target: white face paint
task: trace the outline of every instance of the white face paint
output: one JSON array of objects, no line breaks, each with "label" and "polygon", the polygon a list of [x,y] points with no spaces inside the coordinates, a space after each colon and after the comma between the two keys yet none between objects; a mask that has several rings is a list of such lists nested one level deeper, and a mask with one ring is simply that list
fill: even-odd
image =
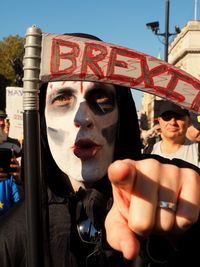
[{"label": "white face paint", "polygon": [[118,110],[116,102],[116,93],[113,85],[98,83],[74,81],[68,81],[64,82],[51,82],[48,84],[47,91],[45,113],[48,140],[50,149],[53,157],[59,168],[72,179],[82,182],[90,183],[99,180],[107,173],[107,169],[113,158],[115,138],[118,118]]}]

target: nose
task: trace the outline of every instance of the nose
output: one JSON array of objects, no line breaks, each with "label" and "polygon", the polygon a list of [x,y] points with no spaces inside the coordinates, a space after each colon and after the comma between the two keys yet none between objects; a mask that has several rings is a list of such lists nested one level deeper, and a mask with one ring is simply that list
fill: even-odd
[{"label": "nose", "polygon": [[74,119],[74,123],[76,127],[81,128],[79,127],[86,128],[92,128],[94,125],[93,117],[92,116],[91,111],[86,102],[82,102],[79,107],[77,111]]},{"label": "nose", "polygon": [[173,116],[170,120],[171,123],[176,123],[177,119],[174,117]]}]

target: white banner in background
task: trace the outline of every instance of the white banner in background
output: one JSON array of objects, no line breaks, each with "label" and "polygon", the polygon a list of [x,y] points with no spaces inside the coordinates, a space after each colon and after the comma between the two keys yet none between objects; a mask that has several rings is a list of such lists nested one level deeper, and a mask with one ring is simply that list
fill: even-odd
[{"label": "white banner in background", "polygon": [[10,120],[10,127],[9,136],[13,138],[22,139],[23,137],[23,88],[19,87],[7,87],[6,90],[6,110],[7,116]]}]

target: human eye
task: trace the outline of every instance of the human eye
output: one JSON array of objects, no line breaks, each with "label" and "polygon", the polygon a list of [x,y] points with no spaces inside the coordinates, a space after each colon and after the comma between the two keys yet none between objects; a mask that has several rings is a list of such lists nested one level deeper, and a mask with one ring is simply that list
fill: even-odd
[{"label": "human eye", "polygon": [[61,92],[63,93],[58,93],[52,96],[51,99],[51,103],[53,106],[60,107],[69,106],[73,104],[75,96],[74,98],[74,95],[71,93],[73,92]]},{"label": "human eye", "polygon": [[105,90],[101,90],[103,89],[95,91],[95,89],[90,96],[89,98],[88,96],[88,102],[93,109],[100,114],[103,114],[111,112],[114,109],[115,105],[114,95],[112,93],[104,91]]},{"label": "human eye", "polygon": [[112,98],[105,95],[101,95],[96,98],[96,103],[102,110],[102,112],[103,110],[105,114],[106,113],[113,110],[114,104],[113,105],[113,100]]},{"label": "human eye", "polygon": [[99,98],[98,96],[96,100],[97,104],[109,104],[110,102],[110,100],[108,96],[104,95],[101,96],[100,94]]}]

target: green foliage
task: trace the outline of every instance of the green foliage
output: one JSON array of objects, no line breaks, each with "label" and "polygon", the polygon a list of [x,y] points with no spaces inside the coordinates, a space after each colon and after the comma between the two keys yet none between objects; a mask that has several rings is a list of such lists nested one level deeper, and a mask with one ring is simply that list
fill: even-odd
[{"label": "green foliage", "polygon": [[16,58],[23,59],[24,47],[24,38],[19,37],[19,35],[13,35],[15,36],[10,35],[10,36],[3,38],[3,39],[0,43],[0,109],[5,109],[5,90],[7,86],[16,86],[16,74],[13,67],[12,63]]}]

